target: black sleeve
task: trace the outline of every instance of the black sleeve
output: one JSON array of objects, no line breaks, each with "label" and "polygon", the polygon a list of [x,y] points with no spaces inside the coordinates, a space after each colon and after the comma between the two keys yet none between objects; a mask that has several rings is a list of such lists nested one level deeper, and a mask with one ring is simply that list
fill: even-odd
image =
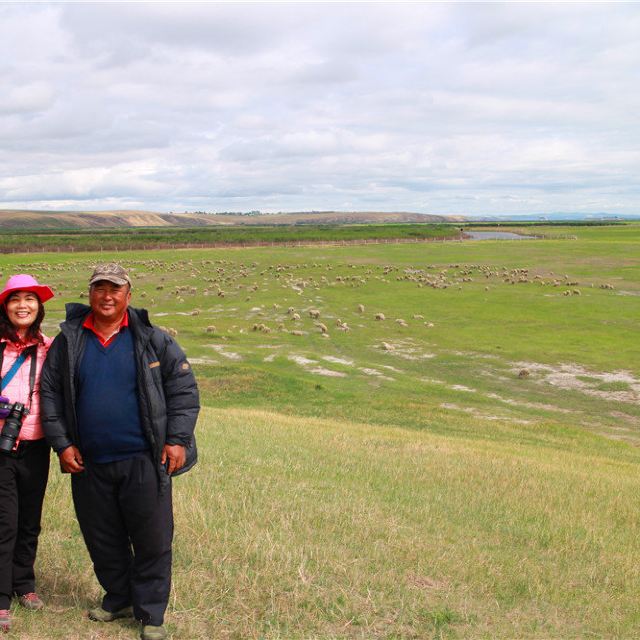
[{"label": "black sleeve", "polygon": [[161,366],[162,380],[166,403],[167,421],[166,444],[180,444],[186,446],[190,444],[193,436],[200,407],[198,389],[195,377],[185,354],[179,346],[171,337],[156,329],[156,341],[161,335],[162,345],[158,353]]},{"label": "black sleeve", "polygon": [[57,453],[73,444],[71,438],[65,408],[66,404],[65,399],[64,377],[67,368],[65,363],[66,349],[66,338],[60,333],[53,341],[43,366],[40,382],[40,407],[43,431],[49,444]]}]

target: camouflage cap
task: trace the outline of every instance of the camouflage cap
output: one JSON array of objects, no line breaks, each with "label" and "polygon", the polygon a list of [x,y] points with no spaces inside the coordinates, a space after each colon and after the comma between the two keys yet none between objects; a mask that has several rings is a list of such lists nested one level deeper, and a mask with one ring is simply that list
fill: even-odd
[{"label": "camouflage cap", "polygon": [[131,281],[127,272],[122,266],[116,263],[105,263],[107,264],[97,265],[89,281],[89,287],[99,281],[105,280],[113,283],[117,285],[122,285],[129,284],[131,287]]}]

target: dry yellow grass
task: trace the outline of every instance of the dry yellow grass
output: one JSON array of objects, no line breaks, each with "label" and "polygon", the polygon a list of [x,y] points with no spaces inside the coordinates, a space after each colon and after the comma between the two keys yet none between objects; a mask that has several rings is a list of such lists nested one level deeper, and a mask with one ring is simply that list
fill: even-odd
[{"label": "dry yellow grass", "polygon": [[[395,428],[285,416],[261,411],[205,409],[199,427],[200,465],[175,483],[176,527],[174,585],[167,623],[177,638],[506,638],[629,638],[640,632],[636,603],[640,577],[636,561],[640,545],[635,501],[639,489],[638,456],[623,445],[607,442],[588,434],[538,427],[540,440],[530,442],[470,440]],[[38,566],[42,591],[55,613],[16,612],[16,635],[25,638],[135,638],[138,629],[130,623],[96,624],[83,619],[83,611],[99,594],[71,511],[67,480],[55,471],[50,487]],[[506,434],[513,430],[512,424],[496,425]]]}]

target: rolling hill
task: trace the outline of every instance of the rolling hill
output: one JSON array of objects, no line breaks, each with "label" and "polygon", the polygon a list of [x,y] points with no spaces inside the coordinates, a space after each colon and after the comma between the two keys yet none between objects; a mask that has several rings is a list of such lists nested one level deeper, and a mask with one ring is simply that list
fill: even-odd
[{"label": "rolling hill", "polygon": [[334,211],[286,213],[251,215],[228,215],[176,213],[164,213],[134,210],[88,211],[46,211],[6,209],[0,211],[0,229],[76,229],[123,227],[176,227],[248,225],[340,224],[411,222],[454,222],[463,219],[452,217],[403,212],[342,212]]}]

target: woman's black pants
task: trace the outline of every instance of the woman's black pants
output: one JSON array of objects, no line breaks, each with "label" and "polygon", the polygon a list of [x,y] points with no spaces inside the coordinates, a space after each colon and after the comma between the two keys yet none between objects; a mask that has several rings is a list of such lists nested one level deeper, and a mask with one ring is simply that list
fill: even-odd
[{"label": "woman's black pants", "polygon": [[0,453],[0,609],[9,609],[12,594],[21,595],[35,591],[34,567],[41,524],[42,507],[48,478],[50,455],[50,449],[45,440],[41,440],[21,442],[18,451],[10,454]]}]

